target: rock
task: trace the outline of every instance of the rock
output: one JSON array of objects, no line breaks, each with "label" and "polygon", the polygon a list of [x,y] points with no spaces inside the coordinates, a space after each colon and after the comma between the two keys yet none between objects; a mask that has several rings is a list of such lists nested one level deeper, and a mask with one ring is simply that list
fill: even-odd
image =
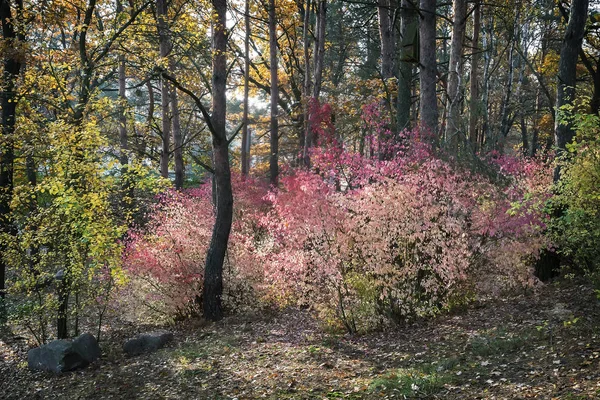
[{"label": "rock", "polygon": [[28,351],[28,365],[31,370],[36,370],[56,373],[60,373],[85,367],[100,357],[101,352],[97,342],[93,335],[89,334],[84,334],[73,340],[56,340]]},{"label": "rock", "polygon": [[76,351],[85,360],[90,363],[100,358],[101,354],[101,350],[94,336],[88,333],[86,333],[81,335],[72,342],[73,347]]},{"label": "rock", "polygon": [[136,356],[141,354],[153,352],[163,347],[168,343],[173,340],[173,335],[171,332],[163,331],[155,331],[157,332],[144,333],[126,341],[123,346],[123,352],[129,356]]}]

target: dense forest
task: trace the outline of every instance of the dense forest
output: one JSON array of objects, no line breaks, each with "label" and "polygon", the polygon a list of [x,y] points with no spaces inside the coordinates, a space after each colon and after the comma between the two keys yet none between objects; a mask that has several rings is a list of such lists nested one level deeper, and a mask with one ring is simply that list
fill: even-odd
[{"label": "dense forest", "polygon": [[[467,370],[473,365],[489,366],[488,357],[506,357],[500,364],[518,363],[508,355],[530,342],[558,353],[595,351],[589,365],[597,369],[600,281],[600,5],[588,0],[451,0],[0,0],[1,51],[0,113],[0,350],[7,368],[0,373],[16,387],[39,377],[20,365],[26,358],[13,349],[29,349],[29,368],[62,373],[80,350],[65,350],[58,371],[31,358],[62,346],[89,348],[142,330],[141,326],[166,328],[170,333],[152,337],[153,349],[129,341],[122,350],[131,357],[173,342],[173,330],[179,358],[226,357],[234,346],[247,357],[240,343],[270,343],[281,328],[293,344],[301,336],[320,370],[338,370],[340,363],[312,350],[317,336],[333,343],[334,355],[359,340],[365,354],[380,351],[390,360],[376,376],[371,368],[356,366],[361,382],[345,378],[305,392],[297,388],[300,378],[287,378],[285,391],[252,388],[252,377],[232,388],[217,379],[197,390],[179,385],[172,395],[131,390],[126,398],[234,398],[292,398],[477,398],[498,385],[493,398],[591,398],[598,393],[599,373],[570,377],[580,392],[521,391],[519,376],[497,380],[494,371]],[[499,322],[475,338],[456,339],[456,352],[437,346],[429,369],[422,367],[418,343],[424,335],[436,342],[461,330],[474,318]],[[394,334],[408,328],[413,357],[394,357]],[[182,345],[191,335],[204,341],[195,357]],[[113,346],[107,345],[102,354],[120,365]],[[72,366],[78,369],[99,357],[99,353]],[[463,312],[465,326],[448,327]],[[297,336],[288,332],[302,326],[313,327]],[[15,389],[0,396],[29,397]],[[376,346],[378,332],[386,332],[381,349]],[[77,398],[100,396],[83,390]],[[476,375],[486,388],[467,380]],[[232,362],[226,369],[247,368]]]}]

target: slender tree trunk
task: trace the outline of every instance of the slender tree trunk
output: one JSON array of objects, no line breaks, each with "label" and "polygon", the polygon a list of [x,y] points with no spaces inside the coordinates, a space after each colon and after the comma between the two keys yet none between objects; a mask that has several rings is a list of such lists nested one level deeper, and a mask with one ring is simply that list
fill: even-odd
[{"label": "slender tree trunk", "polygon": [[318,103],[322,84],[323,65],[324,61],[325,43],[326,21],[326,15],[327,5],[326,0],[319,0],[318,6],[317,23],[317,32],[315,44],[314,61],[314,74],[313,97]]},{"label": "slender tree trunk", "polygon": [[[394,111],[395,101],[394,97],[397,96],[395,85],[392,80],[395,74],[395,39],[393,22],[394,12],[391,0],[378,0],[378,12],[379,32],[381,52],[381,75],[386,92],[385,100],[382,100],[382,106],[387,108],[390,116],[391,122],[389,129],[395,129],[395,118]],[[385,143],[388,139],[384,137],[384,131],[379,129],[378,136],[379,149],[378,154],[379,158],[383,160],[387,154]]]},{"label": "slender tree trunk", "polygon": [[[120,157],[119,157],[122,170],[122,173],[125,173],[128,165],[128,143],[126,111],[127,98],[126,91],[126,72],[125,59],[124,55],[119,55],[118,60],[118,94],[120,103],[119,106],[119,127],[120,149]],[[122,1],[117,0],[116,7],[117,14],[123,13]]]},{"label": "slender tree trunk", "polygon": [[[559,117],[562,107],[573,103],[575,93],[576,77],[576,69],[580,51],[585,31],[585,25],[588,12],[589,0],[573,0],[571,6],[568,23],[561,48],[557,79],[557,92],[555,112],[558,114],[555,120],[555,144],[561,152],[566,149],[566,145],[572,142],[575,134],[572,125]],[[559,178],[558,169],[555,174],[555,181]]]},{"label": "slender tree trunk", "polygon": [[278,77],[277,39],[276,23],[275,0],[269,0],[269,27],[270,49],[270,66],[271,88],[270,111],[270,183],[275,189],[278,185],[278,177],[279,173],[278,162],[279,133],[278,124],[278,100],[279,96]]},{"label": "slender tree trunk", "polygon": [[481,19],[480,1],[476,0],[473,13],[474,14],[471,63],[470,80],[469,121],[469,140],[475,152],[478,150],[477,130],[480,113],[478,72],[480,55],[479,40],[481,25],[480,17]]},{"label": "slender tree trunk", "polygon": [[479,148],[487,150],[491,150],[492,138],[492,130],[490,125],[489,110],[490,76],[490,72],[492,59],[492,55],[494,50],[493,25],[493,16],[489,16],[489,20],[482,39],[484,51],[484,63],[483,86],[482,102],[483,114],[483,121]]},{"label": "slender tree trunk", "polygon": [[203,293],[203,305],[204,317],[209,320],[216,321],[222,319],[223,315],[221,298],[223,289],[223,266],[231,228],[233,212],[233,200],[229,159],[229,144],[226,133],[226,95],[227,63],[227,39],[226,24],[227,4],[226,0],[212,0],[215,17],[212,30],[213,48],[212,83],[212,105],[213,113],[210,119],[214,130],[212,134],[213,155],[216,195],[216,218],[208,251],[205,267]]},{"label": "slender tree trunk", "polygon": [[[23,62],[17,58],[19,44],[24,41],[24,36],[16,33],[13,16],[9,0],[0,0],[0,23],[2,30],[2,37],[7,46],[3,56],[3,72],[0,96],[1,117],[0,134],[0,233],[13,234],[14,230],[12,225],[10,205],[13,193],[13,187],[15,132],[17,97],[17,82]],[[6,273],[7,265],[4,256],[4,245],[0,243],[0,322],[5,321],[6,313],[4,301],[6,294]],[[23,6],[22,0],[18,0],[16,18],[18,18]]]},{"label": "slender tree trunk", "polygon": [[[178,103],[178,96],[176,88],[173,87],[170,91],[170,100],[172,120],[172,127],[174,150],[173,149],[175,169],[175,188],[179,190],[183,189],[185,177],[185,168],[183,154],[183,136],[181,130],[180,115]],[[171,58],[169,61],[171,74],[175,70],[173,62]]]},{"label": "slender tree trunk", "polygon": [[403,41],[407,40],[406,36],[410,33],[409,28],[415,24],[416,20],[416,14],[413,3],[409,0],[402,0],[400,12],[400,38],[396,41],[399,48],[398,53],[398,92],[396,104],[396,117],[397,131],[400,132],[405,129],[410,129],[411,126],[410,121],[411,106],[412,102],[411,93],[413,67],[406,50],[402,45]]},{"label": "slender tree trunk", "polygon": [[381,47],[381,72],[382,78],[385,82],[394,76],[394,43],[393,24],[393,12],[390,0],[378,0],[378,11],[379,31]]},{"label": "slender tree trunk", "polygon": [[451,154],[458,154],[459,141],[459,137],[461,129],[460,122],[460,93],[461,75],[460,75],[463,51],[463,43],[466,27],[466,15],[467,7],[466,0],[453,0],[453,25],[449,63],[448,77],[447,98],[447,120],[445,134],[445,141],[450,150]]},{"label": "slender tree trunk", "polygon": [[[170,91],[170,86],[167,80],[163,78],[161,81],[161,103],[162,125],[162,148],[160,158],[160,172],[162,177],[168,178],[170,153],[171,123],[169,115]],[[156,0],[157,6],[157,12],[159,39],[159,50],[161,58],[167,58],[170,51],[170,44],[168,28],[168,8],[166,0]]]},{"label": "slender tree trunk", "polygon": [[304,93],[304,121],[305,127],[303,147],[303,159],[305,166],[309,166],[310,162],[309,151],[313,141],[312,130],[310,124],[310,102],[312,87],[312,82],[310,70],[311,63],[310,60],[310,17],[312,4],[311,0],[306,0],[306,6],[304,12],[303,30],[304,60],[304,81],[303,85]]},{"label": "slender tree trunk", "polygon": [[438,111],[436,91],[437,75],[436,46],[436,0],[420,0],[421,15],[420,26],[420,123],[421,127],[428,130],[434,135],[437,133],[438,121]]},{"label": "slender tree trunk", "polygon": [[249,118],[248,117],[249,95],[249,86],[250,52],[249,48],[250,38],[250,12],[249,8],[250,0],[245,0],[245,8],[244,15],[245,29],[244,52],[244,87],[243,110],[243,118],[242,122],[243,126],[242,131],[241,160],[241,172],[243,177],[247,176],[249,172],[249,147],[247,146],[249,142],[248,127]]},{"label": "slender tree trunk", "polygon": [[120,151],[120,155],[119,159],[121,164],[122,169],[125,173],[129,161],[128,152],[129,148],[128,145],[128,141],[126,113],[126,105],[127,101],[126,90],[125,62],[125,58],[121,55],[119,58],[118,77],[119,91],[118,93],[120,102],[119,123]]},{"label": "slender tree trunk", "polygon": [[600,110],[600,59],[596,63],[595,69],[592,74],[593,84],[594,90],[593,88],[593,93],[592,98],[590,102],[590,113],[597,115]]},{"label": "slender tree trunk", "polygon": [[521,112],[520,119],[521,134],[522,140],[522,153],[525,157],[529,155],[529,146],[528,133],[526,121],[525,116]]},{"label": "slender tree trunk", "polygon": [[152,83],[152,81],[148,81],[146,85],[148,93],[148,102],[147,125],[146,136],[141,138],[137,144],[138,150],[140,157],[144,157],[146,152],[147,145],[147,141],[146,139],[152,136],[153,132],[154,119],[155,101],[154,89]]},{"label": "slender tree trunk", "polygon": [[515,51],[515,43],[518,39],[518,25],[519,17],[517,13],[517,18],[515,22],[515,27],[510,39],[510,45],[508,55],[508,65],[507,78],[505,86],[506,90],[502,104],[500,134],[496,146],[499,151],[503,152],[503,147],[510,130],[513,120],[510,115],[512,111],[511,100],[513,97],[513,86],[515,63],[515,59],[514,55]]}]

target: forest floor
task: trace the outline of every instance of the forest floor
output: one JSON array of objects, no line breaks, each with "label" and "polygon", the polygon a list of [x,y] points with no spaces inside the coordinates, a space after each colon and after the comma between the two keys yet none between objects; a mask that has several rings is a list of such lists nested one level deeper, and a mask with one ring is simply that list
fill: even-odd
[{"label": "forest floor", "polygon": [[151,328],[128,325],[113,329],[102,343],[104,357],[85,369],[61,375],[29,372],[26,365],[26,343],[7,334],[0,335],[0,398],[17,399],[373,399],[384,398],[477,399],[577,399],[600,398],[600,303],[591,287],[565,281],[544,286],[534,294],[479,302],[468,309],[430,321],[417,323],[387,331],[358,336],[326,333],[307,311],[293,310],[264,316],[252,315],[230,317],[219,323],[200,326],[191,322],[175,327],[175,339],[171,346],[152,354],[125,359],[120,347],[123,340],[139,331]]}]

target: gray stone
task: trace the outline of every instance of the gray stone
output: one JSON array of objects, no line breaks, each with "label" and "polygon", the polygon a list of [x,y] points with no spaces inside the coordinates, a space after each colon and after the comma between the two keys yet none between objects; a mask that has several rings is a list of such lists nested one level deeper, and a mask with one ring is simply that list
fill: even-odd
[{"label": "gray stone", "polygon": [[100,357],[101,353],[97,342],[93,335],[89,334],[84,334],[73,340],[56,340],[28,351],[28,365],[31,370],[36,370],[56,373],[60,373],[85,367]]},{"label": "gray stone", "polygon": [[163,331],[155,331],[157,332],[144,333],[126,341],[123,346],[124,353],[129,356],[135,356],[153,352],[163,347],[171,341],[173,340],[173,335],[171,332]]},{"label": "gray stone", "polygon": [[94,336],[88,333],[86,333],[81,335],[72,342],[73,347],[76,351],[85,360],[89,363],[91,363],[101,357],[101,350]]}]

